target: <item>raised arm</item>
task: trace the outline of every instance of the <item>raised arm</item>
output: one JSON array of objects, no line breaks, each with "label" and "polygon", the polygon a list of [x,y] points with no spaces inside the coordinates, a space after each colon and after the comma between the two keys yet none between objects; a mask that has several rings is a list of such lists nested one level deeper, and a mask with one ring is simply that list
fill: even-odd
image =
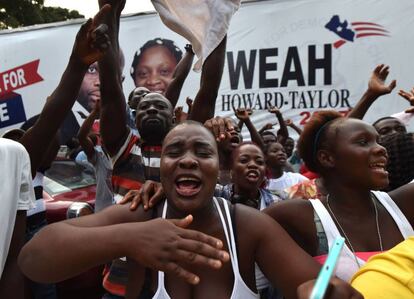
[{"label": "raised arm", "polygon": [[238,119],[245,124],[250,134],[252,142],[256,143],[264,152],[265,145],[261,137],[257,131],[255,127],[251,121],[248,110],[243,108],[236,110],[235,114]]},{"label": "raised arm", "polygon": [[284,145],[284,144],[286,140],[289,136],[288,130],[286,124],[280,111],[280,110],[275,107],[271,107],[268,111],[276,116],[277,119],[280,127],[277,133],[278,142]]},{"label": "raised arm", "polygon": [[266,123],[258,132],[260,134],[264,133],[263,132],[267,130],[271,130],[272,129],[274,124],[270,123]]},{"label": "raised arm", "polygon": [[173,78],[168,87],[166,91],[165,96],[171,103],[173,107],[175,107],[179,99],[182,87],[191,69],[194,57],[194,52],[193,52],[191,44],[187,44],[185,48],[186,52],[184,56],[177,65],[174,71]]},{"label": "raised arm", "polygon": [[[125,6],[126,2],[126,0],[98,0],[99,9],[102,9],[104,5],[109,5],[113,8],[113,12],[112,17],[116,18],[114,19],[113,19],[115,27],[114,27],[116,36],[119,36],[120,21],[120,17],[121,13]],[[115,46],[115,48],[119,48],[119,41],[117,38]]]},{"label": "raised arm", "polygon": [[394,80],[387,86],[385,85],[385,81],[389,73],[389,66],[386,66],[383,64],[376,66],[371,76],[368,84],[368,88],[365,92],[362,97],[348,115],[348,117],[353,118],[363,119],[364,115],[365,115],[369,108],[380,96],[391,93],[391,91],[395,88],[396,84],[396,80]]},{"label": "raised arm", "polygon": [[216,99],[217,97],[224,67],[227,36],[226,36],[206,60],[202,68],[201,81],[200,89],[195,98],[192,111],[188,119],[204,123],[208,120],[214,117]]},{"label": "raised arm", "polygon": [[296,131],[299,136],[301,135],[302,131],[302,129],[297,126],[291,119],[287,119],[285,122],[286,126],[291,128]]},{"label": "raised arm", "polygon": [[392,116],[398,117],[395,115],[401,114],[401,118],[406,118],[411,119],[414,115],[414,88],[412,88],[411,91],[407,92],[403,90],[400,90],[398,93],[401,97],[408,101],[410,105],[410,108],[406,109],[405,112],[401,112],[394,115]]},{"label": "raised arm", "polygon": [[95,120],[99,118],[99,114],[100,114],[99,110],[100,105],[98,102],[94,109],[90,114],[84,121],[78,132],[78,139],[81,146],[88,158],[88,159],[92,159],[95,153],[94,146],[95,146],[92,140],[89,136],[90,132]]},{"label": "raised arm", "polygon": [[[102,57],[102,53],[107,45],[107,41],[103,40],[98,44],[95,39],[96,25],[110,10],[110,6],[106,6],[95,16],[94,20],[90,19],[82,25],[76,37],[75,43],[67,66],[57,87],[49,97],[37,121],[33,127],[27,131],[20,141],[25,147],[30,155],[32,174],[34,176],[43,159],[43,155],[47,150],[52,139],[76,100],[84,76],[88,68],[88,66]],[[97,31],[104,30],[104,28],[98,28]]]},{"label": "raised arm", "polygon": [[243,121],[239,120],[239,123],[238,121],[237,125],[240,131],[242,130],[244,123]]},{"label": "raised arm", "polygon": [[[237,122],[237,127],[238,127],[241,132],[244,124],[243,120],[240,120],[240,118],[238,124]],[[253,110],[251,109],[246,109],[248,113],[249,117],[253,112]],[[235,113],[236,115],[236,112]],[[237,118],[237,115],[236,116]],[[260,132],[259,133],[260,135]]]},{"label": "raised arm", "polygon": [[189,97],[186,98],[186,103],[188,107],[188,109],[187,114],[190,115],[192,110],[193,104],[193,100]]},{"label": "raised arm", "polygon": [[100,130],[103,143],[109,154],[113,157],[117,153],[127,138],[129,131],[127,126],[126,103],[122,88],[122,83],[118,39],[118,29],[119,19],[122,9],[125,4],[125,0],[121,1],[106,1],[114,4],[110,15],[102,21],[108,26],[108,34],[111,45],[107,50],[103,58],[99,60],[100,78],[101,100]]}]

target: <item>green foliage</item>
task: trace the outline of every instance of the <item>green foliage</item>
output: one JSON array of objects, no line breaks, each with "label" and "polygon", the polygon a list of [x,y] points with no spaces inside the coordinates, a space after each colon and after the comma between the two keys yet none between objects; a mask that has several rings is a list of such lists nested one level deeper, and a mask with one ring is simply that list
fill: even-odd
[{"label": "green foliage", "polygon": [[58,7],[44,7],[44,0],[0,0],[0,29],[13,28],[38,24],[48,23],[69,20],[67,19],[84,18],[79,12]]}]

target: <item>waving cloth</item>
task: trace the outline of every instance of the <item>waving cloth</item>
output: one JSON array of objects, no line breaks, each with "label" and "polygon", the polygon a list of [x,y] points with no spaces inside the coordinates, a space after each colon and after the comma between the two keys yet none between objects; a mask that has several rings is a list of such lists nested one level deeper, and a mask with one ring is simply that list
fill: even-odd
[{"label": "waving cloth", "polygon": [[194,71],[200,71],[204,62],[211,53],[221,42],[227,33],[231,18],[238,9],[240,5],[240,0],[152,0],[153,5],[159,14],[164,24],[172,30],[184,37],[191,43],[194,51],[199,59],[194,66]]}]

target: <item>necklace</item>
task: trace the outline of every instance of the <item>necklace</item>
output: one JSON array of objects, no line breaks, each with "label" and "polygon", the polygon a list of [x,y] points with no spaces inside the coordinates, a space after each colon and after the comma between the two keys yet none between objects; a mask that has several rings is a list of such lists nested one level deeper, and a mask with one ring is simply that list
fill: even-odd
[{"label": "necklace", "polygon": [[[358,260],[354,249],[350,240],[346,234],[344,230],[333,212],[330,206],[329,201],[330,194],[327,194],[326,199],[327,207],[329,211],[342,233],[346,240],[349,245],[354,257],[356,264],[360,269],[361,265]],[[374,206],[376,225],[377,232],[381,253],[383,250],[383,244],[379,226],[378,211],[376,203],[371,193],[370,197]]]}]

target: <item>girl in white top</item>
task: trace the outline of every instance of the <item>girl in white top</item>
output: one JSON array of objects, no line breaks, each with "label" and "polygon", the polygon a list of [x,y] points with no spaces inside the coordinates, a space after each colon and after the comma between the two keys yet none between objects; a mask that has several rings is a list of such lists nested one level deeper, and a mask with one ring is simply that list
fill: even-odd
[{"label": "girl in white top", "polygon": [[[341,253],[338,265],[335,270],[335,275],[343,280],[348,281],[352,278],[353,274],[357,272],[360,266],[364,265],[371,256],[381,252],[353,252],[349,246],[345,245]],[[376,198],[392,217],[404,239],[414,236],[414,230],[404,215],[387,193],[378,191],[372,191]],[[330,215],[328,211],[319,199],[314,200],[310,200],[311,203],[315,212],[318,216],[322,224],[324,233],[326,237],[328,248],[331,248],[336,237],[341,234],[336,226],[335,221]],[[328,251],[326,253],[315,258],[322,263],[326,260]]]},{"label": "girl in white top", "polygon": [[359,269],[367,255],[390,249],[414,233],[412,227],[414,223],[414,207],[412,200],[414,193],[414,184],[407,185],[388,193],[371,191],[385,188],[388,184],[388,174],[385,168],[387,163],[387,154],[385,149],[377,143],[378,134],[372,126],[360,120],[345,118],[333,111],[324,111],[319,113],[308,122],[299,140],[298,146],[301,156],[310,170],[320,174],[323,179],[328,196],[320,201],[292,200],[279,203],[265,211],[279,222],[301,246],[305,250],[320,261],[320,256],[327,254],[334,238],[341,234],[347,241],[339,262],[337,276],[347,280]]},{"label": "girl in white top", "polygon": [[[231,294],[230,299],[239,299],[237,298],[250,299],[259,298],[258,294],[253,292],[245,283],[240,275],[238,263],[237,250],[233,229],[233,225],[229,209],[228,202],[222,198],[218,200],[222,200],[222,208],[219,204],[217,199],[213,198],[215,206],[219,214],[222,226],[226,237],[226,241],[229,251],[231,258],[231,264],[234,275],[234,279],[233,290]],[[164,282],[165,282],[164,272],[158,271],[158,287],[153,299],[171,299],[166,290]],[[167,202],[165,202],[162,217],[165,218],[167,209]],[[222,209],[224,208],[224,214]]]}]

